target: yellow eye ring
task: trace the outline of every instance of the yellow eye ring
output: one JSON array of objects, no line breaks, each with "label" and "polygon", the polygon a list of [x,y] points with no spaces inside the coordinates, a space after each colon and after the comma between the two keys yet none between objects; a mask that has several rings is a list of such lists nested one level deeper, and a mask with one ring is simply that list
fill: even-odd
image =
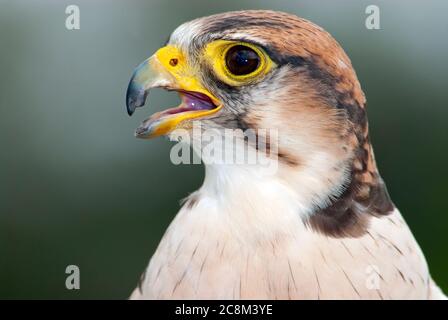
[{"label": "yellow eye ring", "polygon": [[223,81],[230,85],[239,86],[254,82],[262,76],[269,72],[273,65],[273,63],[267,54],[260,48],[250,43],[224,40],[218,40],[208,44],[205,51],[207,59],[212,66],[217,76]]}]

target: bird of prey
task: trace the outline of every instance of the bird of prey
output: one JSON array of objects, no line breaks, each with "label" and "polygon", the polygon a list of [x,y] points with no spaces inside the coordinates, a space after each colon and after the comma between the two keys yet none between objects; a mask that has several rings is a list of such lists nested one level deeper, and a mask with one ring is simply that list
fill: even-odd
[{"label": "bird of prey", "polygon": [[[135,134],[139,139],[164,135],[170,137],[175,130],[181,128],[191,133],[195,124],[200,123],[202,129],[256,130],[263,128],[279,130],[277,139],[269,139],[262,133],[256,138],[265,142],[264,157],[278,160],[276,173],[268,173],[256,164],[207,164],[203,186],[189,196],[167,230],[131,298],[142,299],[443,299],[444,295],[431,278],[424,255],[399,211],[393,204],[377,168],[369,136],[365,97],[349,58],[332,36],[320,27],[306,20],[287,13],[259,10],[250,10],[224,13],[201,18],[182,24],[171,35],[166,45],[135,69],[127,91],[127,110],[130,115],[144,105],[149,89],[159,87],[178,92],[182,101],[180,106],[156,113],[140,125]],[[255,149],[254,143],[244,140],[250,150]]]}]

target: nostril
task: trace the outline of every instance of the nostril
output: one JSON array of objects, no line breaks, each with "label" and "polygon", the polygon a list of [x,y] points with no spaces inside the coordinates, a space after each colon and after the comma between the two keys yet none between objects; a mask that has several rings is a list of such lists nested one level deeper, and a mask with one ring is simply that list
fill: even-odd
[{"label": "nostril", "polygon": [[176,58],[172,58],[171,60],[170,58],[169,64],[174,67],[175,66],[178,64],[178,59]]}]

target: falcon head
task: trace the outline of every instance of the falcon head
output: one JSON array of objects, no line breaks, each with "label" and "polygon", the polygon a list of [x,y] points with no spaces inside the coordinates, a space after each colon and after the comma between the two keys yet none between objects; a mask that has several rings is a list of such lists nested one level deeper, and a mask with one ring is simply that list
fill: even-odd
[{"label": "falcon head", "polygon": [[234,129],[276,128],[280,131],[279,154],[284,161],[297,164],[303,162],[305,154],[331,149],[341,157],[349,156],[356,143],[347,138],[350,133],[366,131],[366,120],[364,108],[365,99],[349,59],[334,39],[324,30],[308,21],[289,14],[269,11],[241,11],[221,14],[198,19],[181,25],[172,33],[166,46],[160,49],[136,69],[129,84],[126,100],[128,114],[132,115],[136,108],[144,105],[150,89],[159,87],[178,92],[182,101],[181,105],[155,114],[143,122],[136,132],[138,138],[148,138],[168,134],[178,128],[190,128],[193,122],[200,121],[203,126]]},{"label": "falcon head", "polygon": [[[359,210],[350,209],[354,200],[361,206],[369,206],[379,214],[390,209],[390,202],[377,171],[369,139],[364,95],[349,59],[337,42],[322,28],[306,20],[287,13],[259,10],[230,12],[197,19],[179,26],[171,35],[167,44],[140,65],[133,74],[127,92],[126,102],[129,115],[133,114],[136,108],[144,105],[150,89],[159,87],[178,92],[182,101],[180,106],[156,113],[145,121],[136,131],[136,137],[147,138],[169,134],[176,128],[190,129],[197,120],[203,128],[246,129],[278,129],[278,141],[267,141],[275,149],[280,165],[278,175],[295,190],[307,208],[307,212],[319,217],[319,212],[341,206],[337,214],[325,215],[311,223],[315,228],[339,234],[347,231],[338,230],[340,225],[351,226],[359,215]],[[372,204],[368,201],[375,197],[379,199]]]}]

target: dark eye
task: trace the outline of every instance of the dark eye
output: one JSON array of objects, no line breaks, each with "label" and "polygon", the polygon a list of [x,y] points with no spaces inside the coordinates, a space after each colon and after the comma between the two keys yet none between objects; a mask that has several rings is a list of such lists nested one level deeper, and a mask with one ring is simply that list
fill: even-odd
[{"label": "dark eye", "polygon": [[260,58],[258,54],[252,49],[246,46],[242,45],[235,45],[228,50],[225,57],[226,61],[226,65],[229,71],[233,74],[238,76],[250,74],[256,70],[260,64]]}]

